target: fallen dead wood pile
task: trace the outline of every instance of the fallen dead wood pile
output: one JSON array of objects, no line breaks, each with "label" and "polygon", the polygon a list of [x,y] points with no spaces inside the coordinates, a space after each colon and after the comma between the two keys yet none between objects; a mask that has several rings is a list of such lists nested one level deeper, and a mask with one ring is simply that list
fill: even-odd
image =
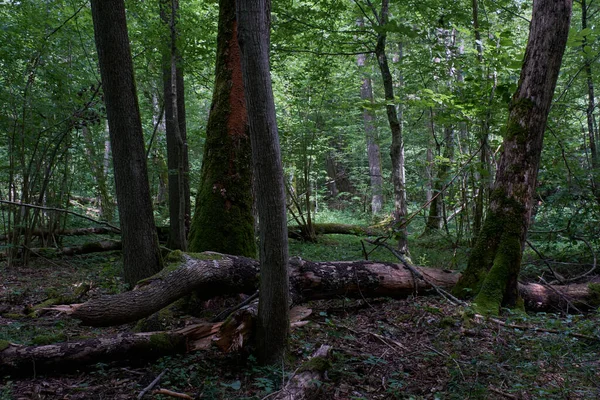
[{"label": "fallen dead wood pile", "polygon": [[[253,293],[258,283],[260,269],[257,260],[208,252],[192,255],[174,251],[169,257],[170,265],[158,274],[139,283],[132,291],[92,299],[86,303],[51,307],[50,309],[66,313],[88,325],[99,326],[115,325],[136,321],[164,308],[185,295],[195,292],[198,297],[208,299],[217,295],[240,293]],[[170,352],[196,350],[213,343],[224,351],[234,351],[240,349],[248,339],[256,313],[256,303],[252,303],[237,311],[223,323],[208,323],[167,332],[124,334],[111,338],[97,339],[35,347],[29,347],[0,343],[0,370],[31,369],[32,362],[38,368],[46,368],[66,362],[75,365],[99,361],[105,358],[115,360],[115,353],[128,358],[139,354],[152,355],[165,351]],[[365,261],[343,262],[310,262],[294,257],[290,262],[289,271],[290,285],[293,303],[298,305],[310,300],[343,297],[366,298],[386,296],[400,298],[429,292],[434,287],[451,289],[461,274],[432,268],[412,267],[412,271],[400,264]],[[586,284],[563,286],[545,286],[537,284],[520,285],[520,292],[529,310],[545,310],[568,305],[584,309],[598,306],[598,295]],[[299,311],[294,323],[303,319],[307,312]]]}]

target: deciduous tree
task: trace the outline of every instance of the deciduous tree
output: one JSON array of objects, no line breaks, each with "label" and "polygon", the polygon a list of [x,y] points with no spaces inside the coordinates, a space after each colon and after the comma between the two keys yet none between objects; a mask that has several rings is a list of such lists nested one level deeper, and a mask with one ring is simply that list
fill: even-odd
[{"label": "deciduous tree", "polygon": [[486,218],[468,262],[468,266],[455,289],[461,295],[471,293],[475,295],[475,301],[480,311],[498,313],[500,305],[515,306],[519,298],[517,287],[523,249],[530,221],[546,123],[568,36],[572,5],[572,0],[535,0],[527,45],[518,88],[511,101],[502,152]]},{"label": "deciduous tree", "polygon": [[116,192],[123,245],[123,258],[124,276],[127,283],[134,285],[137,281],[160,271],[162,265],[152,208],[149,186],[142,128],[126,21],[124,0],[92,0],[91,5],[95,37],[112,148]]},{"label": "deciduous tree", "polygon": [[270,0],[243,0],[236,3],[236,12],[239,25],[238,36],[242,57],[242,67],[245,93],[252,146],[252,155],[256,186],[256,199],[259,219],[260,253],[260,260],[262,267],[259,302],[257,342],[257,350],[260,362],[269,364],[281,361],[286,348],[289,328],[289,319],[288,243],[283,172],[269,64],[270,26]]}]

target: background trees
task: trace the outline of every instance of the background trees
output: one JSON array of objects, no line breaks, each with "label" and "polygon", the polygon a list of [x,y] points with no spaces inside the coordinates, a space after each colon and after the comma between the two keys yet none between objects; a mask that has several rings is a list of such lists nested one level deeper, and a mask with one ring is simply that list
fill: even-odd
[{"label": "background trees", "polygon": [[[380,17],[383,3],[322,1],[287,4],[276,2],[273,6],[272,70],[274,95],[280,131],[285,179],[289,192],[289,217],[302,223],[338,221],[386,224],[397,208],[393,200],[399,186],[391,157],[381,157],[382,213],[373,217],[369,164],[363,114],[366,105],[372,115],[372,129],[382,152],[395,148],[387,116],[393,105],[400,119],[405,153],[406,237],[416,245],[412,255],[417,262],[464,268],[469,244],[480,230],[489,204],[490,183],[495,180],[511,96],[516,90],[531,17],[531,4],[520,2],[458,2],[447,4],[432,0],[389,4],[387,24]],[[107,130],[99,73],[96,67],[90,9],[58,1],[41,7],[33,0],[0,8],[3,20],[1,57],[0,118],[0,176],[2,201],[68,209],[110,220],[115,201],[114,170],[106,144]],[[534,204],[530,242],[543,253],[558,253],[560,257],[591,257],[584,238],[593,249],[598,235],[598,211],[595,154],[598,141],[596,79],[598,4],[588,2],[577,4],[547,128]],[[154,214],[158,225],[181,220],[166,208],[166,183],[170,170],[162,109],[171,104],[164,93],[162,51],[178,46],[179,65],[185,67],[185,99],[192,198],[195,202],[201,183],[210,186],[200,171],[205,149],[214,84],[218,6],[193,1],[180,4],[177,40],[161,18],[159,2],[127,3],[129,32]],[[6,239],[2,245],[11,262],[27,262],[32,247],[60,245],[61,236],[37,235],[36,230],[54,233],[83,222],[65,214],[6,204],[1,213]],[[377,52],[386,51],[394,96],[386,95],[383,79],[379,79]],[[373,101],[367,104],[359,98],[365,70],[371,75]],[[436,261],[437,250],[423,250],[425,242],[449,247],[455,256]],[[526,273],[536,269],[535,254],[526,251]],[[436,223],[429,238],[421,237],[428,219]],[[359,53],[365,55],[365,67],[356,66]],[[357,18],[364,18],[364,27],[356,26]],[[307,230],[307,238],[318,239]],[[384,36],[385,45],[376,46]]]}]

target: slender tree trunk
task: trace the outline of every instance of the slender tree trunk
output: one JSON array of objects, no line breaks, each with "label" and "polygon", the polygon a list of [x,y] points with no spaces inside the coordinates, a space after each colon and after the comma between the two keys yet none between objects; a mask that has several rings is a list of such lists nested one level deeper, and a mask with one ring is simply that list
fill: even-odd
[{"label": "slender tree trunk", "polygon": [[99,202],[100,217],[108,221],[112,221],[113,217],[113,210],[110,197],[109,196],[106,175],[103,170],[102,160],[98,156],[95,144],[88,126],[82,126],[82,135],[84,140],[86,151],[86,155],[96,187],[97,192],[96,192]]},{"label": "slender tree trunk", "polygon": [[256,182],[256,199],[260,223],[260,260],[263,270],[261,275],[257,337],[257,352],[260,362],[267,364],[280,363],[286,350],[289,328],[289,314],[288,247],[284,179],[270,73],[269,61],[271,0],[246,0],[236,2],[236,13],[239,24],[238,36],[242,57],[242,68],[246,102],[248,110],[253,163]]},{"label": "slender tree trunk", "polygon": [[181,63],[181,56],[177,45],[178,35],[177,26],[178,18],[179,0],[161,0],[161,17],[169,30],[169,45],[163,53],[163,73],[167,150],[169,200],[170,232],[168,248],[187,250],[187,235],[190,213],[189,184],[186,129],[184,101],[184,84]]},{"label": "slender tree trunk", "polygon": [[256,245],[254,231],[254,219],[252,211],[252,152],[248,126],[248,117],[245,98],[240,49],[237,39],[237,24],[235,12],[235,0],[220,0],[219,29],[217,41],[218,45],[215,71],[216,75],[211,110],[207,126],[207,133],[200,183],[190,235],[190,250],[195,252],[207,250],[223,252],[251,257],[256,257]]},{"label": "slender tree trunk", "polygon": [[[381,170],[381,164],[380,147],[378,141],[376,128],[374,123],[375,117],[374,113],[372,109],[374,101],[371,77],[364,72],[366,61],[366,54],[359,54],[357,57],[357,62],[359,69],[363,70],[360,94],[364,103],[369,103],[369,106],[363,108],[363,120],[367,143],[367,151],[369,167],[369,172],[371,192],[371,210],[373,214],[380,214],[383,204],[383,180]],[[364,23],[361,17],[357,24],[362,27]]]},{"label": "slender tree trunk", "polygon": [[454,129],[451,125],[444,126],[444,145],[443,160],[438,167],[437,176],[433,185],[433,190],[432,195],[433,199],[430,204],[428,217],[425,228],[424,234],[427,235],[442,228],[444,225],[443,210],[443,201],[444,195],[442,191],[449,177],[450,167],[450,163],[454,155]]},{"label": "slender tree trunk", "polygon": [[389,67],[386,51],[386,45],[387,33],[384,27],[388,19],[388,12],[389,0],[383,0],[379,18],[381,31],[378,35],[377,43],[375,51],[382,78],[386,102],[386,113],[392,136],[392,142],[390,150],[390,154],[392,163],[392,178],[394,190],[394,224],[395,236],[397,237],[399,250],[408,254],[407,230],[406,225],[407,210],[404,176],[404,144],[401,121],[398,117],[398,113],[394,104],[395,100],[393,79]]},{"label": "slender tree trunk", "polygon": [[519,298],[517,287],[523,249],[530,221],[545,128],[550,107],[568,35],[572,4],[572,0],[534,0],[529,36],[518,88],[511,101],[502,155],[499,162],[496,179],[485,221],[469,259],[467,268],[454,290],[461,295],[475,295],[475,302],[479,311],[497,313],[501,305],[515,306]]},{"label": "slender tree trunk", "polygon": [[[492,170],[489,143],[489,136],[491,117],[492,102],[494,98],[496,87],[495,72],[488,102],[488,106],[484,116],[480,122],[481,129],[479,139],[480,150],[479,169],[482,172],[476,172],[474,185],[476,186],[475,195],[475,203],[473,219],[473,244],[474,244],[483,222],[486,202],[491,188]],[[478,0],[472,0],[472,5],[473,27],[475,39],[474,43],[478,59],[482,66],[482,80],[490,79],[483,64],[484,58],[479,22],[478,11]]]},{"label": "slender tree trunk", "polygon": [[[591,180],[592,190],[598,202],[600,202],[600,162],[598,158],[597,140],[598,138],[594,111],[596,107],[594,92],[594,86],[592,70],[592,61],[586,51],[589,46],[587,35],[583,37],[582,47],[584,60],[584,69],[588,92],[588,106],[586,110],[586,114],[588,133],[589,146],[591,158]],[[581,22],[582,30],[586,29],[588,25],[587,16],[587,7],[586,0],[581,0],[581,6],[582,10],[581,17]]]},{"label": "slender tree trunk", "polygon": [[91,4],[93,21],[105,102],[112,148],[116,189],[123,244],[123,261],[125,281],[132,284],[161,270],[162,264],[155,227],[149,187],[144,143],[127,29],[124,0],[92,0]]}]

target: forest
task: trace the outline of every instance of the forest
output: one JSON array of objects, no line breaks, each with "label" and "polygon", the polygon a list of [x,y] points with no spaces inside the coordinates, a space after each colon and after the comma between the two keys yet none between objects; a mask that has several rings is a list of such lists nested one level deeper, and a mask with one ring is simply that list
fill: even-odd
[{"label": "forest", "polygon": [[600,4],[594,0],[406,0],[218,0],[4,0],[0,10],[0,399],[600,399],[600,274],[596,265],[600,240],[600,113],[595,85],[600,74]]}]

